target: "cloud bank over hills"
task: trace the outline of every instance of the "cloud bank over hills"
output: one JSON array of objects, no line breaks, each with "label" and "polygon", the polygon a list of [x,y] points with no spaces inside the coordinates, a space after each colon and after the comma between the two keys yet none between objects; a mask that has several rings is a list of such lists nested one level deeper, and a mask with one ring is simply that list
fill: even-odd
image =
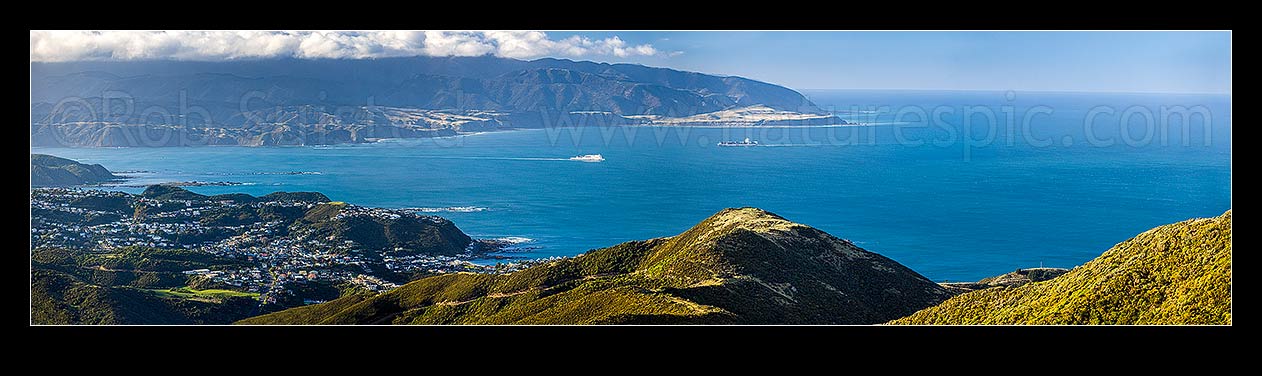
[{"label": "cloud bank over hills", "polygon": [[30,58],[32,62],[158,60],[211,61],[276,58],[314,59],[319,58],[356,59],[415,56],[491,56],[526,59],[548,56],[569,57],[611,56],[615,57],[650,56],[664,53],[650,44],[633,45],[616,36],[599,39],[576,35],[556,40],[541,31],[30,31]]}]

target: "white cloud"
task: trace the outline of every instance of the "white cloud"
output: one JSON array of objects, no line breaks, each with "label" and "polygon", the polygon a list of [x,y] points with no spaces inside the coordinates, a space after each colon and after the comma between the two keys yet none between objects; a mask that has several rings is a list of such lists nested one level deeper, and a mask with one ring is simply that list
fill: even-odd
[{"label": "white cloud", "polygon": [[610,55],[618,57],[623,57],[639,55],[650,56],[659,54],[658,52],[652,45],[646,44],[631,46],[627,45],[622,39],[616,36],[604,39],[596,40],[592,40],[588,38],[579,36],[572,36],[558,42],[562,47],[557,49],[557,53],[573,56],[579,56],[591,54],[596,55]]},{"label": "white cloud", "polygon": [[373,31],[361,32],[339,31],[30,31],[30,61],[129,60],[163,59],[208,61],[281,57],[308,58],[366,58],[427,55],[432,56],[477,56],[489,54],[502,57],[526,59],[548,56],[607,56],[622,57],[659,55],[659,51],[649,44],[629,45],[617,36],[595,40],[577,35],[555,41],[542,31]]},{"label": "white cloud", "polygon": [[478,56],[496,52],[496,47],[485,40],[484,33],[479,32],[445,31],[425,31],[424,35],[426,40],[423,54],[434,56]]},{"label": "white cloud", "polygon": [[557,43],[549,39],[544,32],[536,31],[493,31],[484,33],[498,47],[497,52],[498,56],[514,58],[529,58],[542,56],[554,53],[558,47]]}]

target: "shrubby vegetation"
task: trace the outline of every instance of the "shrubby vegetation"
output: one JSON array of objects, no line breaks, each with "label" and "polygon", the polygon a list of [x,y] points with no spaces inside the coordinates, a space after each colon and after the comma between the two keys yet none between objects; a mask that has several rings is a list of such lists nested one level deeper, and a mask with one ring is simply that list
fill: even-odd
[{"label": "shrubby vegetation", "polygon": [[225,290],[220,286],[206,286],[200,277],[185,275],[180,271],[212,267],[221,268],[236,265],[241,261],[183,250],[136,247],[127,247],[109,252],[85,252],[59,248],[43,248],[32,251],[32,322],[36,324],[223,324],[258,313],[256,294]]},{"label": "shrubby vegetation", "polygon": [[86,282],[75,276],[52,269],[36,268],[32,272],[31,299],[32,324],[225,324],[256,313],[257,301],[251,297],[241,296],[222,296],[217,299],[188,299],[181,297],[165,297],[143,289],[105,286]]},{"label": "shrubby vegetation", "polygon": [[820,231],[754,208],[724,210],[678,236],[625,243],[503,275],[469,274],[447,274],[420,279],[379,295],[351,295],[323,304],[301,307],[243,320],[241,324],[577,324],[626,323],[880,323],[945,300],[951,293],[899,264]]},{"label": "shrubby vegetation", "polygon": [[966,293],[891,323],[898,324],[1231,324],[1231,210],[1218,217],[1185,221],[1152,229],[1116,245],[1097,258],[1058,277],[1013,288],[993,288]]}]

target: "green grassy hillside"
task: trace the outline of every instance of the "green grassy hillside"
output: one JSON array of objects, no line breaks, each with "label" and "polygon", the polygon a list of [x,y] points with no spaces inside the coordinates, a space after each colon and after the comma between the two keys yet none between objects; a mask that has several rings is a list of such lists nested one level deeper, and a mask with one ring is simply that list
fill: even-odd
[{"label": "green grassy hillside", "polygon": [[256,294],[235,291],[188,288],[202,281],[184,274],[180,270],[231,265],[236,261],[180,250],[129,247],[109,253],[88,253],[58,248],[39,249],[32,252],[31,306],[32,324],[226,324],[258,313]]},{"label": "green grassy hillside", "polygon": [[421,279],[379,295],[355,295],[316,305],[301,307],[239,321],[243,324],[471,324],[763,323],[768,324],[803,323],[865,324],[885,322],[945,300],[951,293],[898,263],[823,232],[758,209],[725,209],[678,236],[625,243],[504,275],[450,274]]},{"label": "green grassy hillside", "polygon": [[73,275],[52,269],[37,267],[32,270],[31,301],[31,319],[34,324],[227,324],[238,318],[257,313],[257,301],[251,296],[228,295],[197,297],[173,296],[159,292],[127,286],[114,286],[93,284]]},{"label": "green grassy hillside", "polygon": [[1058,277],[1013,288],[993,288],[966,293],[902,319],[894,320],[892,324],[1231,324],[1231,210],[1218,217],[1190,220],[1154,228],[1115,246],[1097,258]]}]

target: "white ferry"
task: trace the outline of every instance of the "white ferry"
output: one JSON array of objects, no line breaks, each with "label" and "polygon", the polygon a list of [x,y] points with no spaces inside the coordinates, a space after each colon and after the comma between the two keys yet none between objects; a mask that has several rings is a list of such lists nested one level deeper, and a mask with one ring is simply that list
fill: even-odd
[{"label": "white ferry", "polygon": [[727,141],[719,142],[717,146],[756,146],[758,145],[757,141],[751,141],[750,138],[746,138],[742,141]]},{"label": "white ferry", "polygon": [[586,155],[582,155],[569,158],[570,160],[586,162],[601,162],[605,160],[601,154],[590,154]]}]

